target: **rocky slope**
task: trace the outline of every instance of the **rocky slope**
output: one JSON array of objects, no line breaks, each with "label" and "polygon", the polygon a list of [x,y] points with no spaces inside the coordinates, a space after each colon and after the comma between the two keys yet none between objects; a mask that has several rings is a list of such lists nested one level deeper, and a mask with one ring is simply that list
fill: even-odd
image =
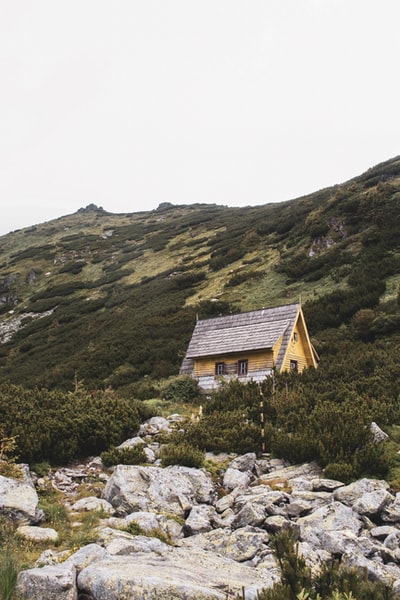
[{"label": "rocky slope", "polygon": [[[22,596],[31,600],[60,599],[114,600],[152,598],[167,599],[234,598],[244,590],[246,600],[256,599],[258,590],[270,586],[279,579],[280,572],[271,548],[270,535],[287,527],[297,535],[299,551],[314,570],[333,558],[345,565],[364,568],[369,577],[390,582],[400,593],[400,495],[393,492],[385,481],[365,479],[346,485],[338,481],[324,479],[319,468],[315,464],[289,465],[266,456],[259,460],[255,454],[211,457],[220,469],[218,481],[205,470],[176,466],[161,468],[157,459],[157,434],[169,428],[171,423],[161,418],[154,418],[140,428],[139,436],[127,441],[126,445],[144,444],[152,463],[145,466],[118,465],[112,472],[103,470],[99,459],[52,473],[51,485],[63,492],[68,510],[75,516],[88,511],[102,511],[102,518],[95,531],[95,542],[79,548],[74,554],[53,550],[43,552],[35,568],[21,572],[18,579],[18,589]],[[55,542],[57,532],[47,527],[37,506],[37,491],[27,472],[24,483],[0,477],[0,511],[21,524],[17,534],[31,540]],[[94,476],[107,481],[101,494],[76,500],[77,484]],[[38,478],[36,488],[44,487],[50,481]]]}]

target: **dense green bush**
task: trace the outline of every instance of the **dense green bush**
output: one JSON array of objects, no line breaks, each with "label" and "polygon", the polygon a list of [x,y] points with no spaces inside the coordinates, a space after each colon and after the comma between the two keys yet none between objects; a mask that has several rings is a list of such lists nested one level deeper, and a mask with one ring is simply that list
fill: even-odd
[{"label": "dense green bush", "polygon": [[136,434],[140,425],[140,402],[133,402],[105,393],[90,394],[86,392],[65,393],[59,391],[27,390],[15,385],[0,384],[0,420],[7,436],[16,436],[17,452],[21,460],[28,462],[38,462],[46,460],[53,464],[64,464],[76,458],[98,454],[112,445],[116,445]]},{"label": "dense green bush", "polygon": [[164,400],[176,402],[192,402],[200,397],[200,390],[197,381],[191,377],[184,375],[175,377],[171,377],[162,384],[160,389],[161,395]]},{"label": "dense green bush", "polygon": [[99,455],[103,464],[107,467],[120,464],[127,465],[133,465],[142,464],[147,462],[147,458],[142,443],[129,448],[117,448],[113,446]]},{"label": "dense green bush", "polygon": [[215,452],[235,452],[242,454],[249,452],[258,452],[261,448],[261,440],[260,429],[254,423],[249,420],[245,410],[235,410],[222,412],[216,411],[203,417],[199,421],[192,424],[187,428],[185,439],[190,443],[203,450]]},{"label": "dense green bush", "polygon": [[162,466],[179,465],[188,467],[201,468],[203,465],[205,456],[203,452],[187,441],[176,442],[170,443],[162,447],[160,455],[161,456]]}]

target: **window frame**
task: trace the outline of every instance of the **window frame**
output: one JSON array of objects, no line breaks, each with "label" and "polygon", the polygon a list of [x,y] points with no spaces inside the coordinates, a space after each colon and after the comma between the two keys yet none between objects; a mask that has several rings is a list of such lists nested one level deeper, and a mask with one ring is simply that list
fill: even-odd
[{"label": "window frame", "polygon": [[218,376],[222,376],[226,374],[226,363],[222,361],[220,361],[215,363],[215,375]]},{"label": "window frame", "polygon": [[248,359],[239,359],[237,365],[237,372],[238,376],[246,376],[248,373]]},{"label": "window frame", "polygon": [[298,361],[293,359],[290,359],[290,372],[298,372]]}]

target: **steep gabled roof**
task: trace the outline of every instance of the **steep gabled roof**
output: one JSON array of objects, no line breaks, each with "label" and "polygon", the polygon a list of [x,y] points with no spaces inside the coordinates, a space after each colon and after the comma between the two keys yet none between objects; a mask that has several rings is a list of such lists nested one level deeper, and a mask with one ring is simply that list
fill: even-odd
[{"label": "steep gabled roof", "polygon": [[295,325],[300,307],[298,303],[233,315],[197,321],[185,358],[190,359],[239,352],[266,349],[272,349],[282,336],[290,338],[291,333]]}]

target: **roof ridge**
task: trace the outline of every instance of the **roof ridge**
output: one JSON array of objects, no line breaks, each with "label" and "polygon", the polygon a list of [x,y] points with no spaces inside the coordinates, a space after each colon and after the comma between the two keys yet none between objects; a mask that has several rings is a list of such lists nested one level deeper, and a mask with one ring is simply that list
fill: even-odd
[{"label": "roof ridge", "polygon": [[265,311],[271,311],[280,308],[296,307],[301,306],[301,302],[294,302],[296,303],[281,304],[270,307],[263,307],[259,309],[250,310],[248,311],[235,313],[231,313],[227,315],[223,315],[201,319],[198,319],[197,323],[198,322],[206,321],[210,321],[218,319],[222,319],[232,317],[244,316],[245,315]]}]

